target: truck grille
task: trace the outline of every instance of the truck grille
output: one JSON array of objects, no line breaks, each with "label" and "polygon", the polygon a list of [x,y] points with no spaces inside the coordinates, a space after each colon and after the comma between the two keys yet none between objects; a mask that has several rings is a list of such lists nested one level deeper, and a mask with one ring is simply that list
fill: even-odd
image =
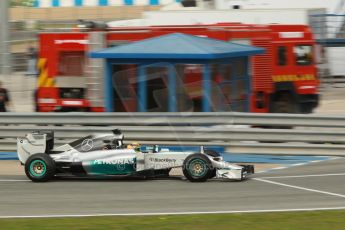
[{"label": "truck grille", "polygon": [[267,49],[265,50],[267,51],[263,54],[253,57],[253,88],[256,90],[272,90],[272,65],[274,62],[273,63],[272,45],[270,40],[266,39],[257,39],[253,40],[253,45],[256,46]]},{"label": "truck grille", "polygon": [[60,98],[63,99],[84,99],[84,93],[85,89],[81,88],[60,88]]}]

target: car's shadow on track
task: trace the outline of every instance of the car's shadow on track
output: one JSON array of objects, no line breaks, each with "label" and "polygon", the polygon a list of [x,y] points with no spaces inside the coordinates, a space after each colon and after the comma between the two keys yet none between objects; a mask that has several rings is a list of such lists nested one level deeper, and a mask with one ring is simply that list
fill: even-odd
[{"label": "car's shadow on track", "polygon": [[[132,177],[120,177],[116,176],[112,177],[111,176],[103,177],[87,177],[67,176],[56,176],[51,180],[48,182],[104,182],[139,182],[146,182],[167,181],[178,181],[182,183],[195,183],[199,184],[202,183],[206,183],[204,182],[191,182],[184,177],[182,176],[174,176],[155,178]],[[215,179],[210,179],[205,182],[208,183],[216,183],[233,182],[237,183],[239,182],[244,183],[250,181],[250,178],[249,178],[242,181],[237,180]]]},{"label": "car's shadow on track", "polygon": [[112,182],[116,181],[123,182],[138,182],[157,181],[173,180],[176,181],[185,181],[186,179],[179,177],[175,176],[171,177],[154,178],[134,177],[120,177],[116,176],[96,177],[87,177],[67,176],[56,176],[51,180],[49,181],[54,182],[64,181],[69,182],[74,182],[78,181],[83,182],[87,181],[94,182]]}]

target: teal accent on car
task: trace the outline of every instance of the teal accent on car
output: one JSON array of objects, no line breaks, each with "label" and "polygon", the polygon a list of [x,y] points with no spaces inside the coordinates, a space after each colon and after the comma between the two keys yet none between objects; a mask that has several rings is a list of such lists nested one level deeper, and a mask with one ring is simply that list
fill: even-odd
[{"label": "teal accent on car", "polygon": [[86,167],[85,168],[88,173],[94,175],[127,175],[132,173],[136,171],[136,162],[135,158],[131,159],[126,159],[121,162],[122,161],[117,161],[111,162],[113,161],[100,160],[96,160],[88,163]]}]

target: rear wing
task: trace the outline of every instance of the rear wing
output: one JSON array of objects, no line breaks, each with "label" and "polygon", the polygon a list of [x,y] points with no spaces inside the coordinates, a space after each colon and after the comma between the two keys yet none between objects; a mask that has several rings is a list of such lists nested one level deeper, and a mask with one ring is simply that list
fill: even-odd
[{"label": "rear wing", "polygon": [[17,152],[19,160],[24,164],[29,157],[30,155],[38,153],[48,153],[54,146],[54,132],[52,131],[36,131],[26,134],[24,138],[17,138]]}]

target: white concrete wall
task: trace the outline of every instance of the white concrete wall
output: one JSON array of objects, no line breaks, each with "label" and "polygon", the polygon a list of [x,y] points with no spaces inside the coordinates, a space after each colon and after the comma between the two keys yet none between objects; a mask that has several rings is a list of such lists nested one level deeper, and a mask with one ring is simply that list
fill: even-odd
[{"label": "white concrete wall", "polygon": [[40,7],[51,7],[52,5],[50,0],[41,0],[40,3]]},{"label": "white concrete wall", "polygon": [[74,1],[70,0],[60,0],[60,3],[61,7],[69,7],[74,6]]},{"label": "white concrete wall", "polygon": [[98,4],[98,0],[84,0],[84,6],[97,6]]},{"label": "white concrete wall", "polygon": [[345,47],[328,47],[327,50],[327,54],[329,62],[329,68],[331,77],[332,76],[345,76],[345,67],[344,63],[345,57]]},{"label": "white concrete wall", "polygon": [[237,22],[259,24],[281,23],[284,24],[308,24],[308,10],[304,9],[296,9],[292,10],[286,9],[282,9],[278,10],[230,10],[222,11],[224,10],[208,11],[193,11],[189,10],[181,11],[166,11],[144,12],[143,16],[146,25],[169,25],[173,24],[177,25],[188,24],[207,23],[230,22]]},{"label": "white concrete wall", "polygon": [[240,5],[242,9],[263,9],[286,8],[326,8],[329,13],[335,13],[337,6],[342,0],[286,0],[288,1],[280,0],[215,0],[217,9],[231,9],[233,5]]}]

